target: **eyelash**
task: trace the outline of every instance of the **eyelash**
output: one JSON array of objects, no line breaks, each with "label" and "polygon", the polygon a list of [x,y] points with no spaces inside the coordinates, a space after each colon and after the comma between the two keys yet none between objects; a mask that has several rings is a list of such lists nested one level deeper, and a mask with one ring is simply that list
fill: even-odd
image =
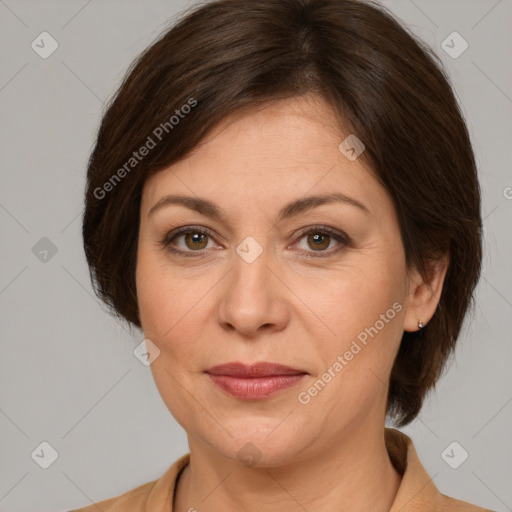
[{"label": "eyelash", "polygon": [[[302,231],[298,236],[297,241],[299,241],[305,236],[311,234],[326,234],[338,241],[340,245],[337,248],[326,251],[319,251],[315,255],[316,251],[305,251],[306,257],[319,258],[329,257],[338,253],[351,244],[349,237],[326,226],[315,226]],[[209,251],[185,251],[172,247],[171,242],[181,234],[192,233],[199,233],[207,235],[211,238],[214,238],[210,230],[197,226],[184,226],[167,234],[163,239],[159,241],[160,245],[170,252],[178,256],[189,257],[199,257]]]}]

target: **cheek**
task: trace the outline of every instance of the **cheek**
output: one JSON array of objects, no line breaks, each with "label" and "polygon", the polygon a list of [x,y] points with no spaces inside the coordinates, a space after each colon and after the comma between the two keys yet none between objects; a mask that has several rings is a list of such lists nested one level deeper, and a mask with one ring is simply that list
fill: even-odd
[{"label": "cheek", "polygon": [[[379,260],[378,264],[366,264],[354,265],[338,276],[336,280],[322,280],[315,296],[310,295],[308,300],[314,305],[314,316],[321,319],[329,334],[322,344],[316,346],[315,350],[323,365],[317,377],[323,375],[329,368],[336,375],[329,387],[336,398],[330,395],[330,399],[341,400],[347,408],[364,409],[385,390],[394,359],[402,334],[405,288],[404,281],[398,276],[402,263],[398,256],[393,265],[390,260]],[[326,400],[330,393],[325,393]]]},{"label": "cheek", "polygon": [[[359,333],[372,326],[377,322],[379,330],[390,331],[389,327],[393,324],[399,324],[401,318],[399,309],[404,309],[397,306],[393,307],[395,303],[402,305],[405,295],[405,289],[403,281],[396,277],[401,263],[396,260],[396,269],[382,261],[377,264],[369,264],[359,260],[356,264],[348,265],[340,271],[327,275],[318,274],[314,280],[307,278],[295,287],[298,296],[304,297],[304,302],[311,305],[311,315],[322,321],[319,325],[322,329],[326,328],[335,339],[344,339],[357,337]],[[387,329],[381,329],[383,320]]]},{"label": "cheek", "polygon": [[214,345],[205,339],[206,325],[212,314],[211,305],[208,300],[208,292],[218,279],[211,278],[211,282],[206,274],[199,284],[197,280],[191,280],[189,275],[180,267],[171,265],[160,253],[142,247],[139,253],[136,275],[138,303],[141,323],[145,338],[149,339],[160,349],[160,356],[152,363],[151,367],[158,386],[166,390],[165,383],[172,380],[165,370],[175,375],[181,375],[183,379],[185,373],[200,371],[199,365],[203,359],[197,357],[198,353],[207,354],[212,350]]},{"label": "cheek", "polygon": [[140,245],[138,256],[136,274],[137,297],[142,327],[147,337],[161,340],[173,335],[178,330],[187,324],[185,316],[192,310],[194,303],[194,297],[197,296],[190,284],[178,273],[177,269],[167,264],[164,257],[158,252]]},{"label": "cheek", "polygon": [[[401,339],[403,310],[399,289],[389,280],[370,280],[371,284],[362,282],[346,280],[344,282],[330,288],[323,302],[316,302],[318,314],[334,333],[314,348],[313,360],[322,361],[316,368],[317,372],[301,390],[303,394],[299,398],[300,403],[310,402],[307,406],[312,408],[312,417],[318,412],[318,420],[323,428],[330,429],[329,425],[358,421],[370,414],[376,413],[381,414],[386,400],[391,369]],[[323,411],[329,411],[326,415]]]},{"label": "cheek", "polygon": [[150,368],[155,384],[163,401],[178,423],[190,430],[187,420],[190,410],[190,396],[187,391],[191,386],[188,380],[188,371],[193,371],[197,362],[193,358],[203,330],[198,320],[201,304],[197,302],[200,295],[204,295],[204,291],[200,294],[182,277],[163,261],[160,255],[141,246],[139,251],[136,271],[137,293],[141,324],[145,336],[159,348],[161,354],[151,363]]}]

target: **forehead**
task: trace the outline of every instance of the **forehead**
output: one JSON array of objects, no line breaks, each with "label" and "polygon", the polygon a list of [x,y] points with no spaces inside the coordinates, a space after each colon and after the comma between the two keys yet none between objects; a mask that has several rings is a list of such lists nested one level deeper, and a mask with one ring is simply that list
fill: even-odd
[{"label": "forehead", "polygon": [[255,203],[278,207],[289,200],[311,194],[324,194],[338,192],[352,196],[367,204],[372,213],[378,214],[379,207],[386,206],[387,195],[362,159],[350,161],[337,147],[351,133],[341,126],[330,107],[316,96],[306,96],[273,102],[248,112],[227,117],[212,130],[188,157],[153,175],[145,183],[143,197],[143,209],[148,210],[165,194],[176,193],[206,197],[225,205],[241,203],[246,205]]}]

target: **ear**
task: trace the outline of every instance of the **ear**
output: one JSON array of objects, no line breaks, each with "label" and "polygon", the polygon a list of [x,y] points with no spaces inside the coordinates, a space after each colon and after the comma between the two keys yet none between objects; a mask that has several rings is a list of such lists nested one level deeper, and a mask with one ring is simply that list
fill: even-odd
[{"label": "ear", "polygon": [[404,320],[404,330],[410,332],[414,332],[419,330],[418,322],[421,321],[424,326],[430,321],[435,312],[439,302],[445,278],[449,263],[449,256],[447,252],[438,259],[427,262],[428,281],[424,280],[419,271],[415,268],[409,271],[409,285],[408,304]]}]

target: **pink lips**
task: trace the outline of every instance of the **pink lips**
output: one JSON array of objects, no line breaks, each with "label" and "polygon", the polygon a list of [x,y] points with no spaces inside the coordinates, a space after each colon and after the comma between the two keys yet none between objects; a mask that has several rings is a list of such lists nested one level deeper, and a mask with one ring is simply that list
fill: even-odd
[{"label": "pink lips", "polygon": [[306,375],[305,371],[292,368],[282,365],[266,362],[255,363],[250,365],[246,365],[238,362],[234,362],[215,366],[205,371],[213,381],[213,382],[226,392],[238,398],[256,400],[265,398],[283,389],[289,388],[298,382]]}]

